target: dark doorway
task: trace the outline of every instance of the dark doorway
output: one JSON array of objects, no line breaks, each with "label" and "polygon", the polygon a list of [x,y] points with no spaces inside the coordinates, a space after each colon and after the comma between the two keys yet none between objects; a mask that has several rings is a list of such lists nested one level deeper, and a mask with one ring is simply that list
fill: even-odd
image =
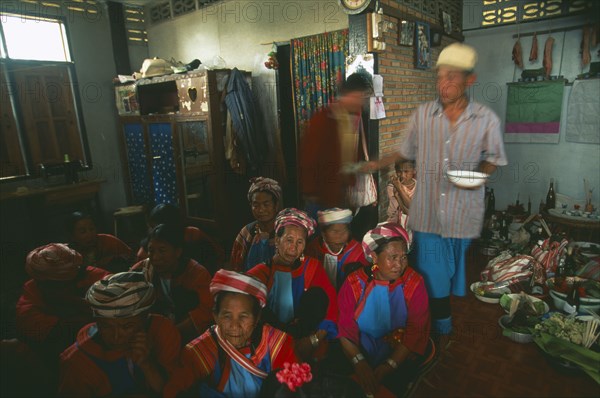
[{"label": "dark doorway", "polygon": [[296,131],[296,126],[294,114],[293,97],[293,85],[291,71],[291,63],[290,54],[291,48],[289,44],[277,45],[277,60],[279,63],[279,68],[277,72],[277,83],[278,111],[281,136],[281,143],[285,168],[286,180],[283,184],[284,207],[298,207],[300,203],[298,184],[297,161],[297,153],[298,135]]}]

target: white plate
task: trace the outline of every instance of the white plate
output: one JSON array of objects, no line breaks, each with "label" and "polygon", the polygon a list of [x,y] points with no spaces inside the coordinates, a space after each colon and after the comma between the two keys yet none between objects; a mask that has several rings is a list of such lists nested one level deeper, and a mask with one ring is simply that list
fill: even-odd
[{"label": "white plate", "polygon": [[462,188],[475,188],[484,185],[489,175],[479,172],[464,170],[455,170],[453,171],[447,171],[446,175],[448,180],[455,185]]},{"label": "white plate", "polygon": [[475,282],[470,285],[470,289],[476,298],[481,301],[487,303],[498,304],[500,301],[500,297],[504,293],[510,293],[510,289],[507,287],[502,288],[498,288],[498,291],[496,292],[499,296],[498,298],[495,298],[483,296],[476,293],[476,289],[481,286],[489,285],[493,285],[495,282]]}]

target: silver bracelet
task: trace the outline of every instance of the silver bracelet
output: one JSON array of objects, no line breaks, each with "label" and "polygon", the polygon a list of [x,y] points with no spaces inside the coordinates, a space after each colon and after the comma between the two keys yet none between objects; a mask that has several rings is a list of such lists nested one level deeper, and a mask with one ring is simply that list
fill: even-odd
[{"label": "silver bracelet", "polygon": [[387,364],[394,369],[397,369],[398,367],[398,363],[394,360],[392,358],[388,358],[386,361]]},{"label": "silver bracelet", "polygon": [[365,359],[364,355],[361,353],[357,353],[351,360],[352,364],[355,365],[359,362]]}]

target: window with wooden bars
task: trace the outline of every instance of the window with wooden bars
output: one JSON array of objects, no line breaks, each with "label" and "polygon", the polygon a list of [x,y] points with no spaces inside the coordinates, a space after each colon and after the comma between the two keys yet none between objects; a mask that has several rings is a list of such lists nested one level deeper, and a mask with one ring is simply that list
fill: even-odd
[{"label": "window with wooden bars", "polygon": [[[39,165],[61,163],[67,158],[71,161],[79,161],[87,167],[91,162],[86,143],[82,119],[80,115],[78,95],[75,89],[75,72],[73,60],[70,53],[65,23],[62,18],[43,17],[39,14],[4,14],[0,20],[1,53],[0,58],[0,147],[0,180],[26,176],[37,176]],[[73,2],[73,4],[90,5],[90,1]],[[43,7],[54,7],[47,4]],[[54,4],[50,1],[43,3]]]}]

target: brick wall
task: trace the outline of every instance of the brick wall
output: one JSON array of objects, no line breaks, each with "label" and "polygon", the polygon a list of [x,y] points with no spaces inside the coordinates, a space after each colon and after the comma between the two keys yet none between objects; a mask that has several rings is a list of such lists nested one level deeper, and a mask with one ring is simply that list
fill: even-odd
[{"label": "brick wall", "polygon": [[[415,47],[399,46],[399,19],[384,13],[384,18],[393,24],[393,29],[385,33],[386,50],[378,55],[378,62],[379,74],[383,76],[384,82],[384,101],[386,112],[386,118],[379,121],[379,156],[382,157],[398,148],[404,138],[410,116],[419,104],[435,99],[435,68],[423,70],[414,68]],[[439,18],[433,17],[415,9],[401,4],[399,0],[383,0],[380,4],[394,9],[403,16],[432,24],[441,25]],[[388,201],[386,188],[390,173],[394,171],[393,166],[388,170],[381,170],[379,174],[379,219],[383,222],[387,217],[387,211]],[[431,48],[431,65],[434,67],[441,49],[456,40],[443,34],[441,46]],[[459,7],[462,12],[462,0],[458,6],[456,1],[447,0],[436,2],[436,8],[443,9]]]}]

